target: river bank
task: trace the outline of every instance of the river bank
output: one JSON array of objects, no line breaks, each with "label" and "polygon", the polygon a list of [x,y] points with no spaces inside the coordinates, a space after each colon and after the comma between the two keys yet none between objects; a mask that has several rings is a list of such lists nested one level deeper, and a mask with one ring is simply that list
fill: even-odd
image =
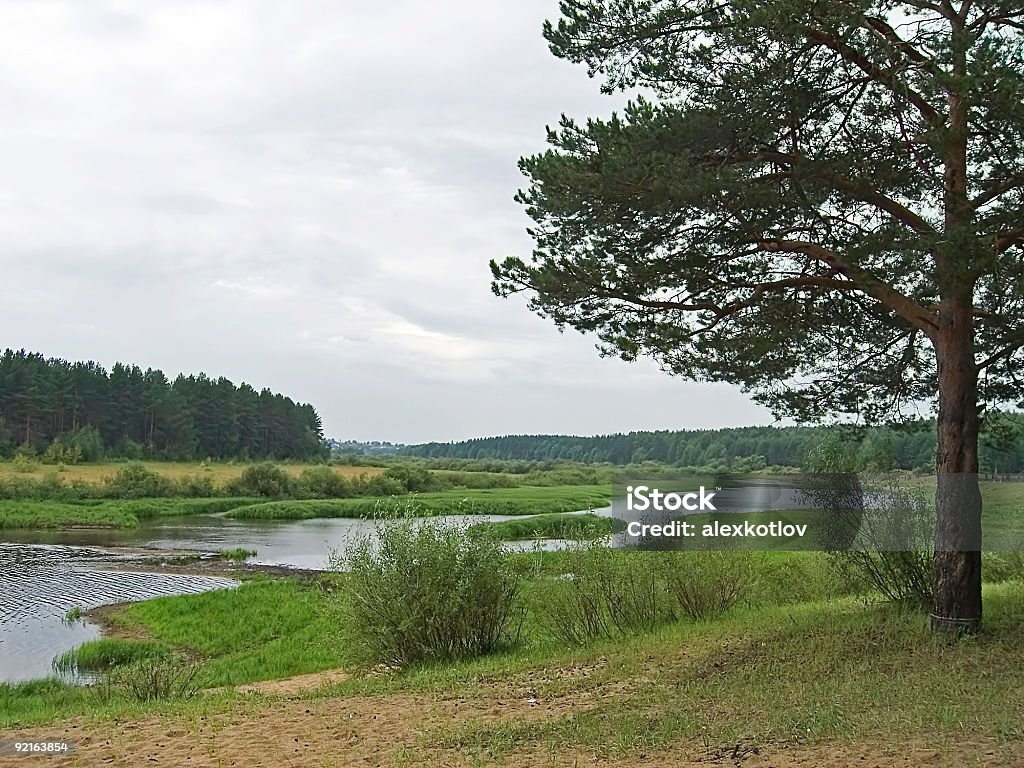
[{"label": "river bank", "polygon": [[[89,691],[65,691],[29,716],[27,704],[0,700],[5,735],[20,738],[69,738],[77,742],[72,765],[221,765],[408,765],[684,766],[741,764],[746,768],[790,768],[801,765],[855,765],[875,768],[978,765],[993,768],[1024,763],[1024,656],[1022,585],[986,586],[986,634],[973,641],[935,643],[923,615],[844,599],[740,610],[711,622],[679,622],[652,632],[570,648],[534,641],[526,648],[473,661],[415,669],[401,674],[349,674],[341,650],[319,670],[279,674],[280,685],[248,687],[243,675],[186,701],[142,703],[98,699]],[[240,668],[245,653],[254,658],[262,645],[301,654],[311,641],[301,621],[283,621],[279,609],[298,600],[313,618],[330,604],[329,593],[307,585],[259,579],[228,592],[152,601],[132,607],[156,640],[176,636],[191,648],[204,647],[208,660]],[[331,643],[334,637],[327,621],[315,627]],[[222,636],[233,623],[253,629]],[[272,607],[259,623],[253,610]],[[278,638],[269,640],[268,624],[277,625]],[[213,647],[227,641],[239,643],[235,649]]]}]

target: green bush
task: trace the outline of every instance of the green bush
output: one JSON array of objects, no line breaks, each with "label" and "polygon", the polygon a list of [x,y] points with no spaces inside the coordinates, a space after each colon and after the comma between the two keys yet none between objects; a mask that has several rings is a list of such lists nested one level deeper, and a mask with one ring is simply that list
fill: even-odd
[{"label": "green bush", "polygon": [[338,473],[327,466],[319,466],[303,470],[298,480],[298,488],[313,498],[345,498],[353,495],[351,485]]},{"label": "green bush", "polygon": [[35,472],[39,465],[38,461],[34,457],[33,455],[19,449],[12,462],[12,469],[18,473],[26,474]]},{"label": "green bush", "polygon": [[1009,581],[1015,581],[1024,582],[1024,553],[1016,551],[996,552],[985,553],[983,560],[983,571],[984,581],[994,583]]},{"label": "green bush", "polygon": [[211,475],[207,473],[204,474],[187,476],[180,479],[176,482],[177,490],[177,495],[187,498],[209,498],[219,495],[219,489],[217,488]]},{"label": "green bush", "polygon": [[499,540],[438,521],[420,522],[405,518],[378,522],[375,536],[363,536],[342,556],[334,558],[333,566],[348,572],[342,584],[343,633],[357,663],[403,667],[416,663],[469,658],[483,655],[517,639],[523,615],[516,604],[521,582]]},{"label": "green bush", "polygon": [[94,426],[81,427],[61,435],[48,446],[44,455],[44,461],[51,463],[77,464],[81,461],[91,462],[100,460],[104,455],[102,439]]},{"label": "green bush", "polygon": [[540,607],[539,623],[556,639],[565,643],[579,645],[600,637],[611,638],[649,629],[676,619],[676,612],[658,566],[659,554],[611,549],[604,538],[582,543],[572,555],[572,571],[552,579],[545,589],[545,597]]},{"label": "green bush", "polygon": [[864,509],[860,516],[857,540],[852,548],[830,552],[830,557],[838,572],[853,586],[860,584],[876,591],[890,601],[922,608],[928,607],[932,601],[932,581],[934,514],[934,506],[921,496],[900,488],[891,480],[871,490],[872,503]]},{"label": "green bush", "polygon": [[76,445],[69,445],[63,442],[58,439],[53,441],[46,449],[43,459],[44,463],[61,465],[72,464],[77,464],[82,459],[81,448]]},{"label": "green bush", "polygon": [[246,467],[239,478],[231,483],[228,489],[230,494],[242,496],[281,497],[289,495],[293,492],[296,483],[284,470],[270,462],[265,462]]},{"label": "green bush", "polygon": [[161,700],[189,699],[200,689],[197,681],[198,665],[174,655],[163,657],[149,657],[115,667],[104,675],[99,685],[109,693],[118,693],[138,702],[147,702]]},{"label": "green bush", "polygon": [[437,491],[449,487],[448,483],[443,481],[438,475],[424,468],[405,465],[398,465],[388,468],[382,476],[394,480],[400,483],[406,492],[416,493]]},{"label": "green bush", "polygon": [[725,612],[740,600],[752,582],[753,566],[753,555],[746,552],[688,551],[684,552],[661,553],[659,561],[664,582],[668,591],[675,599],[682,612],[693,620],[704,620]]},{"label": "green bush", "polygon": [[384,474],[380,474],[372,477],[360,476],[355,484],[356,495],[363,496],[385,497],[406,495],[408,491],[405,485],[399,480],[393,477],[389,477]]},{"label": "green bush", "polygon": [[130,462],[123,467],[112,477],[105,481],[105,489],[107,494],[119,499],[152,498],[171,496],[174,489],[174,483],[167,478],[146,468],[143,464],[136,462]]}]

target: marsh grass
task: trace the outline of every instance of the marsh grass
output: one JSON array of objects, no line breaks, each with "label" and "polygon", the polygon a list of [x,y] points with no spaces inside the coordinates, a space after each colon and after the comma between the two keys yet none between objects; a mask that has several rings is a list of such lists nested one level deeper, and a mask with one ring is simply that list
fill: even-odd
[{"label": "marsh grass", "polygon": [[451,515],[525,515],[574,512],[608,506],[611,498],[611,486],[521,487],[508,488],[452,490],[381,498],[359,498],[324,500],[300,500],[265,502],[237,508],[228,513],[229,518],[265,519],[364,518]]},{"label": "marsh grass", "polygon": [[165,659],[171,655],[171,648],[166,644],[149,640],[110,638],[101,638],[96,640],[88,641],[54,659],[53,666],[54,671],[63,674],[75,674],[83,672],[100,672],[147,659]]},{"label": "marsh grass", "polygon": [[222,560],[241,562],[246,560],[251,557],[255,557],[258,553],[254,550],[250,550],[242,548],[236,548],[232,549],[221,550],[218,554]]},{"label": "marsh grass", "polygon": [[533,515],[521,520],[511,520],[476,524],[480,529],[503,540],[558,539],[586,539],[606,536],[612,532],[612,519],[589,513],[578,514],[562,513]]},{"label": "marsh grass", "polygon": [[254,498],[221,498],[201,499],[163,498],[149,499],[108,500],[90,499],[70,501],[28,500],[0,500],[0,529],[56,529],[74,527],[103,527],[128,529],[138,527],[143,520],[167,516],[180,516],[198,514],[216,514],[254,503]]}]

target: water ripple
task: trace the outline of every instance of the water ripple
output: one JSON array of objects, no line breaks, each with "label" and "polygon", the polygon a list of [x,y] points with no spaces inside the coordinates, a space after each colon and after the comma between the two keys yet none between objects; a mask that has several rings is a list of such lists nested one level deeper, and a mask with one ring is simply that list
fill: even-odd
[{"label": "water ripple", "polygon": [[45,676],[51,673],[50,664],[53,657],[88,639],[98,636],[98,628],[85,622],[67,623],[63,619],[73,608],[88,609],[111,603],[141,600],[160,596],[197,593],[235,586],[237,582],[222,577],[112,570],[108,567],[118,559],[101,550],[67,545],[35,545],[0,543],[0,681],[22,680]]}]

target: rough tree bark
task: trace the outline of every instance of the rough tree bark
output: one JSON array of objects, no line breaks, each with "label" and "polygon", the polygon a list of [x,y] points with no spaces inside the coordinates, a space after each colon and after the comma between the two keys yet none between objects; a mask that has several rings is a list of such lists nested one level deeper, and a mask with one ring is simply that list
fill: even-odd
[{"label": "rough tree bark", "polygon": [[941,310],[935,342],[938,366],[937,471],[935,548],[934,554],[932,628],[937,631],[957,633],[976,631],[980,625],[982,610],[981,579],[981,519],[982,503],[978,480],[978,449],[977,370],[974,355],[972,313],[969,301],[948,304]]}]

